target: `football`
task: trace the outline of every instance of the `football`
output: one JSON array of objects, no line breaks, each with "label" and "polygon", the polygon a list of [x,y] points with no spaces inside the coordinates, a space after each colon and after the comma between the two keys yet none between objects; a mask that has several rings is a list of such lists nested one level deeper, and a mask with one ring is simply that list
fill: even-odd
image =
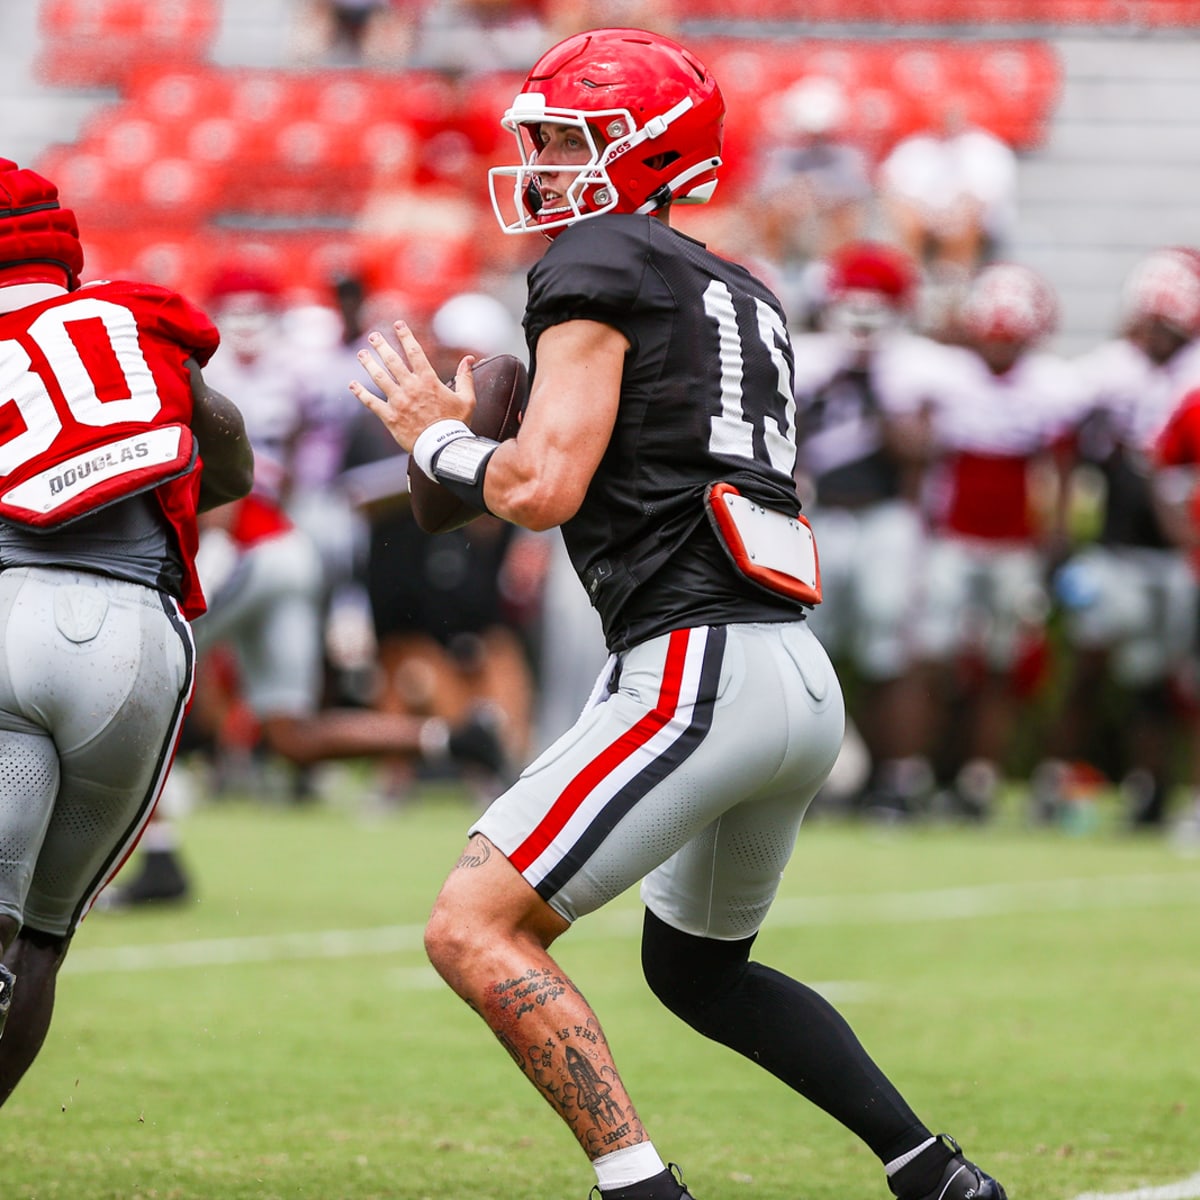
[{"label": "football", "polygon": [[[476,406],[470,425],[476,435],[503,442],[516,435],[528,392],[528,377],[525,365],[512,354],[497,354],[479,360],[471,368],[476,397]],[[482,515],[482,511],[468,504],[437,482],[428,478],[410,457],[408,468],[408,485],[412,512],[418,527],[426,533],[437,534],[460,528]]]}]

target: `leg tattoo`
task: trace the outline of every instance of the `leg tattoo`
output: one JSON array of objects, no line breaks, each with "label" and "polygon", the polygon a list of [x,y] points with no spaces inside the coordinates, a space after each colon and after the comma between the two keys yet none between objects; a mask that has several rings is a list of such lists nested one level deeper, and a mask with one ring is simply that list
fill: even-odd
[{"label": "leg tattoo", "polygon": [[591,1159],[621,1147],[646,1141],[646,1135],[616,1070],[607,1042],[594,1014],[579,991],[551,964],[545,967],[530,967],[522,976],[506,978],[490,987],[477,1009],[525,1075],[565,1121]]}]

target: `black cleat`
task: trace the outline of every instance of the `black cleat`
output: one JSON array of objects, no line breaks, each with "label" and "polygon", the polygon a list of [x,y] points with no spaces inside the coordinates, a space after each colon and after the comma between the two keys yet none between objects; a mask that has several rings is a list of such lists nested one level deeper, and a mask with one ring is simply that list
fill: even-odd
[{"label": "black cleat", "polygon": [[649,1179],[627,1186],[603,1192],[597,1185],[589,1194],[589,1200],[662,1200],[695,1200],[682,1180],[680,1168],[675,1164],[670,1164],[663,1172]]},{"label": "black cleat", "polygon": [[965,1158],[954,1139],[945,1134],[938,1134],[939,1138],[954,1154],[945,1167],[941,1180],[933,1190],[924,1194],[918,1200],[1007,1200],[1006,1193],[1001,1184]]}]

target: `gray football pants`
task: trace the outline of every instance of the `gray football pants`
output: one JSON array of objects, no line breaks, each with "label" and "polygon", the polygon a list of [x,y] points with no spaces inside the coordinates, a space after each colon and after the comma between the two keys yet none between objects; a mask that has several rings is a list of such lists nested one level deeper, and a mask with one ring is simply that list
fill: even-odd
[{"label": "gray football pants", "polygon": [[190,631],[175,602],[155,589],[86,572],[45,568],[11,568],[0,572],[0,911],[37,930],[59,936],[72,932],[97,896],[135,846],[154,808],[174,752],[193,683],[194,652]]},{"label": "gray football pants", "polygon": [[744,939],[758,930],[774,898],[807,806],[836,759],[845,726],[842,691],[824,649],[804,621],[681,629],[632,648],[621,656],[615,690],[605,692],[475,823],[555,910],[569,921],[597,909],[641,879],[643,902],[662,920],[685,933],[725,940]]}]

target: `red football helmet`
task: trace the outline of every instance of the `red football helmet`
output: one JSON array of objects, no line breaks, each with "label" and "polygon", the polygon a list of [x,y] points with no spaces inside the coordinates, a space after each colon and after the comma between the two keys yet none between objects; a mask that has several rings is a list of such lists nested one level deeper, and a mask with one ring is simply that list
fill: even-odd
[{"label": "red football helmet", "polygon": [[1154,251],[1137,263],[1124,283],[1123,303],[1126,319],[1133,322],[1146,318],[1158,319],[1182,337],[1191,338],[1200,335],[1200,258],[1194,250],[1180,247]]},{"label": "red football helmet", "polygon": [[870,292],[877,295],[894,308],[901,309],[907,307],[914,297],[917,284],[917,268],[915,262],[901,250],[883,243],[869,242],[854,242],[841,247],[830,256],[826,288],[834,300],[856,291]]},{"label": "red football helmet", "polygon": [[63,282],[72,290],[78,286],[84,259],[74,212],[60,207],[57,186],[32,170],[19,168],[15,162],[0,157],[0,283]]},{"label": "red football helmet", "polygon": [[[571,36],[551,49],[538,61],[500,123],[516,136],[522,165],[490,169],[489,186],[495,216],[506,233],[558,231],[579,220],[609,212],[655,213],[670,203],[705,203],[717,184],[725,106],[718,84],[703,64],[687,50],[666,37],[639,29],[597,29]],[[539,162],[538,130],[546,124],[578,129],[590,150],[589,161],[582,165]],[[540,174],[567,171],[575,175],[562,200],[551,209],[542,203]],[[512,179],[511,199],[499,188],[502,179]]]},{"label": "red football helmet", "polygon": [[213,320],[220,330],[223,344],[243,361],[254,361],[267,351],[281,310],[283,288],[278,278],[252,263],[230,261],[220,266],[208,287],[207,300]]},{"label": "red football helmet", "polygon": [[959,317],[967,337],[973,342],[998,341],[1024,346],[1050,335],[1057,323],[1057,300],[1049,282],[1029,267],[1012,263],[994,263],[984,268],[972,282],[959,310]]},{"label": "red football helmet", "polygon": [[832,254],[826,266],[824,285],[828,300],[824,318],[825,327],[846,337],[854,344],[867,349],[878,336],[898,326],[915,298],[918,280],[917,265],[907,254],[887,244],[872,242],[856,242],[845,245]]}]

